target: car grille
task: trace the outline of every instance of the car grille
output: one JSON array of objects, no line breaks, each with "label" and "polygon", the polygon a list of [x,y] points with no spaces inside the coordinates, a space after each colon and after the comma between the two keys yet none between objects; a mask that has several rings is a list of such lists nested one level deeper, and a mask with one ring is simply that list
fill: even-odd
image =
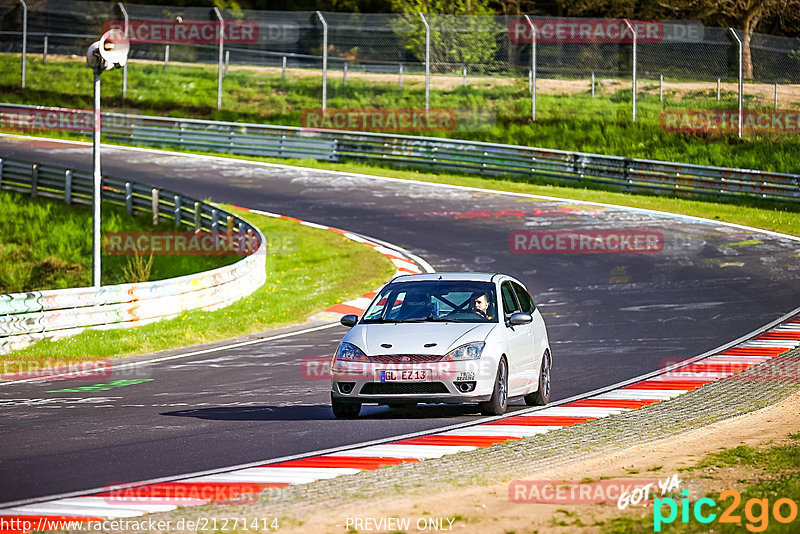
[{"label": "car grille", "polygon": [[406,363],[411,364],[418,363],[439,362],[443,357],[439,355],[374,355],[369,357],[370,361],[378,363],[384,363],[401,364]]},{"label": "car grille", "polygon": [[390,383],[369,383],[365,384],[360,393],[366,395],[390,395],[413,394],[424,394],[449,393],[447,388],[442,382],[424,382],[408,383],[392,382]]}]

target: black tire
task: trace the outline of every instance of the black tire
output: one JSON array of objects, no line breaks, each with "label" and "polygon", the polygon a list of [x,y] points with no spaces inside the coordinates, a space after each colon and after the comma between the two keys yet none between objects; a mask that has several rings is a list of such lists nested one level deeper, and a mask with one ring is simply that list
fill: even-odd
[{"label": "black tire", "polygon": [[493,393],[489,401],[478,404],[482,415],[501,415],[505,413],[508,405],[508,367],[505,359],[502,358],[498,367]]},{"label": "black tire", "polygon": [[542,406],[549,403],[551,395],[551,377],[552,361],[549,351],[543,355],[539,379],[539,385],[537,391],[528,394],[523,397],[527,406]]},{"label": "black tire", "polygon": [[359,416],[361,408],[361,403],[349,403],[338,401],[332,397],[331,400],[331,404],[334,416],[339,419],[353,419]]}]

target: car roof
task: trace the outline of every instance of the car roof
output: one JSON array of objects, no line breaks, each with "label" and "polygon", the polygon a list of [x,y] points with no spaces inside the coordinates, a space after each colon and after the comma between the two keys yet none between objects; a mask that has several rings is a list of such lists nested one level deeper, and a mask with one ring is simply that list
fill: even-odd
[{"label": "car roof", "polygon": [[502,275],[498,273],[462,272],[437,272],[434,273],[403,275],[393,278],[392,282],[401,282],[434,281],[442,280],[465,281],[473,281],[492,282],[498,277],[508,275]]}]

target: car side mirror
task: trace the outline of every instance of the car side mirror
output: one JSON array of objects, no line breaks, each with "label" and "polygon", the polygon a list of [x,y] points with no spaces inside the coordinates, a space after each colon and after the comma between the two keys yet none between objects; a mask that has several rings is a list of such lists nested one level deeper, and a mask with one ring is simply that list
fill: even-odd
[{"label": "car side mirror", "polygon": [[515,312],[510,316],[509,321],[510,325],[522,325],[531,323],[533,319],[531,315],[527,313],[521,312]]},{"label": "car side mirror", "polygon": [[347,314],[340,319],[340,323],[345,326],[352,328],[357,324],[359,317],[354,314]]}]

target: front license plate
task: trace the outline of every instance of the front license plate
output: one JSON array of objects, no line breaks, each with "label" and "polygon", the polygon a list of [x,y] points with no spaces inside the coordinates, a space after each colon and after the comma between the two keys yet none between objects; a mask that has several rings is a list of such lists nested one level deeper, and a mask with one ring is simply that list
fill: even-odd
[{"label": "front license plate", "polygon": [[401,381],[425,381],[430,379],[430,371],[426,369],[417,369],[413,370],[378,370],[378,379],[380,382]]}]

